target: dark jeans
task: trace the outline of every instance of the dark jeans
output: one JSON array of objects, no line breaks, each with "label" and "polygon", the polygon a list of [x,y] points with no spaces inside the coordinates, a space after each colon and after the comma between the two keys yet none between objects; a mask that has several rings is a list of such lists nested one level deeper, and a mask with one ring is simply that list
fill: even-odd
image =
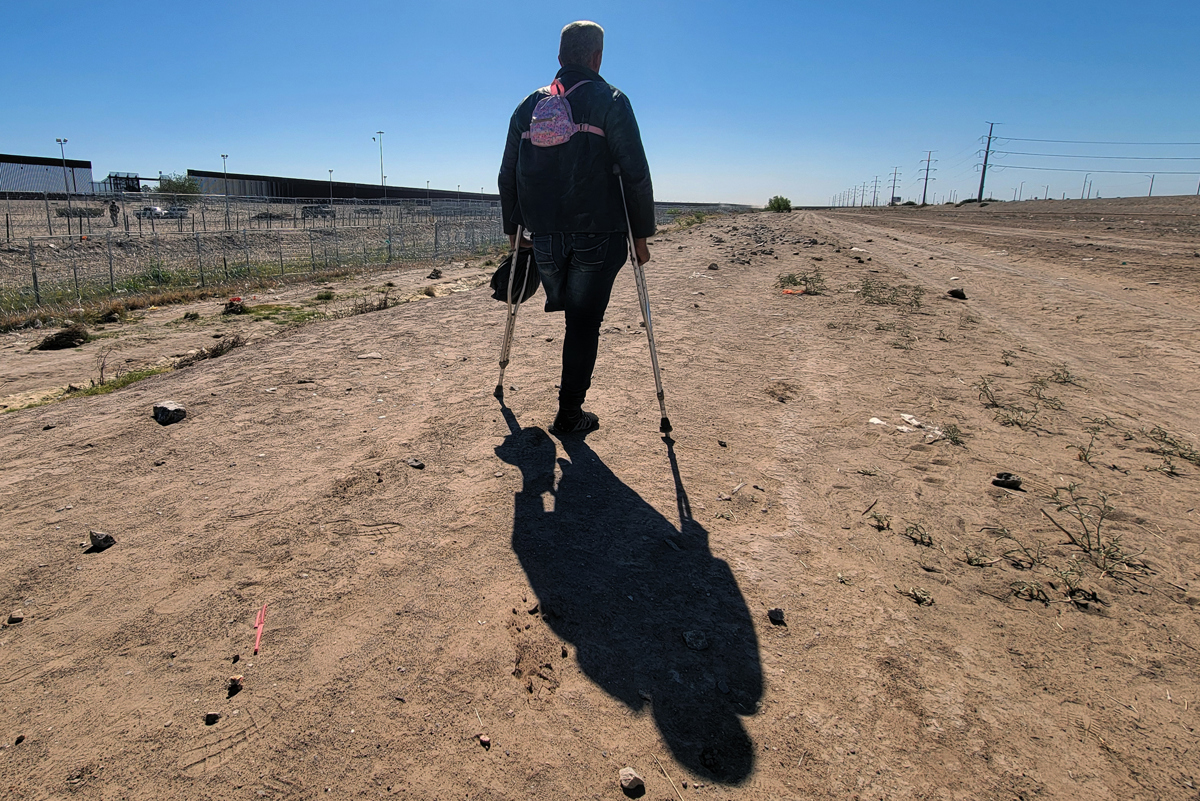
[{"label": "dark jeans", "polygon": [[561,233],[534,235],[533,242],[536,262],[547,298],[545,308],[546,312],[565,311],[566,326],[562,352],[562,372],[559,396],[559,409],[571,411],[581,408],[588,391],[597,356],[599,332],[617,274],[628,258],[626,233],[617,232],[605,234],[573,234]]}]

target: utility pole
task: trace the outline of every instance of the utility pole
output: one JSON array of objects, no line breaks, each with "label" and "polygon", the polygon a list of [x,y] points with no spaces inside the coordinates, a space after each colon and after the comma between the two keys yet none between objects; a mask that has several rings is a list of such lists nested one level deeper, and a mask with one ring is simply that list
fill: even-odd
[{"label": "utility pole", "polygon": [[60,152],[62,157],[64,184],[68,208],[68,232],[70,235],[71,229],[71,218],[73,215],[71,208],[71,193],[67,178],[67,166],[65,158],[65,144],[69,141],[65,138],[56,138],[56,143],[60,143]]},{"label": "utility pole", "polygon": [[386,200],[386,177],[384,174],[384,165],[382,139],[384,132],[382,131],[377,131],[377,140],[379,145],[380,155],[381,181],[381,187],[383,195],[383,199]]},{"label": "utility pole", "polygon": [[865,195],[867,186],[869,182],[864,181],[860,195],[860,208],[865,206]]},{"label": "utility pole", "polygon": [[1045,185],[1045,187],[1043,199],[1049,200],[1049,185]]},{"label": "utility pole", "polygon": [[1090,173],[1084,175],[1085,176],[1082,189],[1081,190],[1081,199],[1085,199],[1085,195],[1087,192],[1087,188],[1088,178],[1090,177]]},{"label": "utility pole", "polygon": [[924,185],[921,204],[922,206],[926,205],[926,200],[928,184],[930,179],[929,175],[931,168],[932,160],[931,156],[933,151],[927,151],[927,159],[923,160],[926,163]]},{"label": "utility pole", "polygon": [[889,197],[889,207],[895,203],[896,191],[896,187],[898,179],[898,172],[900,168],[898,167],[894,167],[893,174],[892,191]]},{"label": "utility pole", "polygon": [[1151,181],[1149,186],[1148,197],[1152,196],[1153,187],[1155,176],[1156,175],[1152,175],[1148,177],[1150,177]]},{"label": "utility pole", "polygon": [[221,154],[223,165],[223,185],[225,197],[225,229],[228,230],[230,221],[228,180],[227,167],[227,162],[228,154]]},{"label": "utility pole", "polygon": [[977,201],[982,203],[984,199],[984,191],[987,167],[990,154],[990,147],[993,137],[992,133],[994,125],[998,123],[989,122],[989,132],[987,136],[987,142],[985,146],[985,152],[982,166],[981,177]]},{"label": "utility pole", "polygon": [[872,205],[873,207],[877,206],[877,198],[878,192],[879,176],[875,176],[873,183],[873,198]]}]

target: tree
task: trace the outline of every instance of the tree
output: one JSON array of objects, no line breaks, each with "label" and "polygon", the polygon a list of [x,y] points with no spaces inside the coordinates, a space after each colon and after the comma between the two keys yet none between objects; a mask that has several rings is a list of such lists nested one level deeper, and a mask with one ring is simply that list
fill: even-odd
[{"label": "tree", "polygon": [[792,209],[791,201],[785,197],[777,195],[771,198],[767,204],[767,209],[773,212],[779,213],[784,212],[790,212]]},{"label": "tree", "polygon": [[[158,192],[166,194],[181,195],[199,195],[201,191],[199,181],[196,177],[182,174],[163,174],[160,179]],[[176,198],[181,202],[189,202],[192,198]]]}]

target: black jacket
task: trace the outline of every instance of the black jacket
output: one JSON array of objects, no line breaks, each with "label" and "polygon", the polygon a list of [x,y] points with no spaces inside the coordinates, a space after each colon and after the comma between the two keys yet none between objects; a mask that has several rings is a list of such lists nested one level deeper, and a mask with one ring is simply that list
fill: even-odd
[{"label": "black jacket", "polygon": [[625,212],[615,167],[619,167],[634,238],[646,238],[656,233],[652,183],[637,123],[627,97],[589,69],[573,65],[562,68],[556,76],[568,90],[582,80],[592,80],[568,95],[574,122],[602,128],[606,136],[585,132],[576,133],[568,142],[550,147],[537,147],[520,135],[529,131],[533,111],[538,101],[550,95],[546,87],[526,97],[512,115],[498,182],[505,234],[515,234],[519,224],[533,233],[603,233],[627,231]]}]

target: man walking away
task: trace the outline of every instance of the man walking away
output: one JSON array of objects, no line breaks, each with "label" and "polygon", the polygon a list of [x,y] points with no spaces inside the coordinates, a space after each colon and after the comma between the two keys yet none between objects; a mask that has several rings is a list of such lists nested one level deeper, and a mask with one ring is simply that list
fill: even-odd
[{"label": "man walking away", "polygon": [[118,223],[118,217],[119,209],[115,201],[110,201],[109,212],[111,220],[111,227],[117,227]]},{"label": "man walking away", "polygon": [[518,226],[530,232],[537,265],[547,297],[546,312],[565,311],[565,325],[558,413],[551,429],[556,434],[583,433],[599,426],[596,414],[582,410],[597,358],[599,331],[617,274],[627,259],[627,209],[639,265],[650,261],[646,239],[655,233],[652,183],[637,123],[628,98],[600,76],[604,30],[594,22],[581,21],[568,24],[561,32],[558,72],[552,85],[538,90],[524,99],[512,115],[498,182],[505,230],[514,248]]}]

